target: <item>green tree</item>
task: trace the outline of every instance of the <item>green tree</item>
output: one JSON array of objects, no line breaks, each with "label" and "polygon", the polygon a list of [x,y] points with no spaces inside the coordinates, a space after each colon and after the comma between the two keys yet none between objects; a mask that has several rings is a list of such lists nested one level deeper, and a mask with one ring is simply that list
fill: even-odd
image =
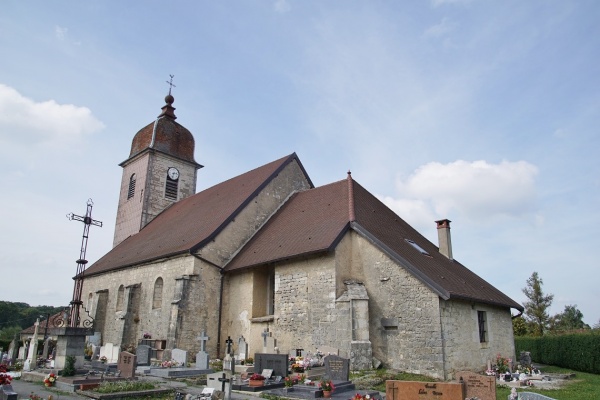
[{"label": "green tree", "polygon": [[527,334],[528,332],[527,325],[525,321],[522,316],[520,316],[512,318],[513,330],[515,336],[523,336]]},{"label": "green tree", "polygon": [[8,341],[12,341],[14,339],[15,335],[15,334],[19,334],[21,332],[22,328],[18,326],[12,326],[10,327],[6,327],[0,330],[0,340]]},{"label": "green tree", "polygon": [[585,324],[583,321],[583,316],[582,312],[578,309],[576,305],[566,305],[564,311],[556,315],[552,318],[551,325],[551,330],[556,331],[564,331],[580,329],[590,329],[589,325]]},{"label": "green tree", "polygon": [[526,320],[530,331],[534,336],[542,336],[547,330],[550,319],[548,312],[548,310],[553,301],[554,295],[550,294],[544,295],[542,288],[543,282],[536,271],[531,276],[527,281],[527,286],[522,290],[528,299],[524,304],[525,309],[524,314]]}]

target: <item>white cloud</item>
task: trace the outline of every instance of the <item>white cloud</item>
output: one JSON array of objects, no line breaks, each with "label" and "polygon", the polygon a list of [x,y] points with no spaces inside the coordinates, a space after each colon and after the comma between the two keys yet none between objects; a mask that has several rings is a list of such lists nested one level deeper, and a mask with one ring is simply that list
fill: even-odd
[{"label": "white cloud", "polygon": [[[398,199],[386,197],[383,201],[402,216],[406,215],[408,220],[419,225],[430,223],[435,218],[443,218],[458,214],[463,218],[474,219],[488,219],[500,216],[519,216],[535,212],[536,198],[535,178],[538,172],[537,167],[524,161],[513,162],[503,161],[498,164],[491,164],[485,161],[470,162],[459,160],[448,164],[433,162],[420,167],[406,179],[397,181]],[[533,216],[541,223],[540,216]]]},{"label": "white cloud", "polygon": [[285,13],[290,11],[291,10],[291,6],[287,0],[276,0],[274,4],[274,7],[277,12],[281,13]]},{"label": "white cloud", "polygon": [[55,26],[55,34],[56,38],[60,40],[64,40],[68,31],[68,28],[64,28],[59,26]]},{"label": "white cloud", "polygon": [[424,37],[430,37],[437,38],[445,36],[456,29],[457,25],[456,23],[451,21],[448,17],[444,17],[441,22],[428,28],[424,33]]},{"label": "white cloud", "polygon": [[84,136],[99,131],[104,128],[104,124],[93,115],[90,109],[69,104],[59,104],[53,100],[38,102],[23,96],[13,88],[0,84],[0,142],[4,147],[8,144],[17,145],[21,144],[34,145],[40,144],[60,146],[66,144],[72,144]]}]

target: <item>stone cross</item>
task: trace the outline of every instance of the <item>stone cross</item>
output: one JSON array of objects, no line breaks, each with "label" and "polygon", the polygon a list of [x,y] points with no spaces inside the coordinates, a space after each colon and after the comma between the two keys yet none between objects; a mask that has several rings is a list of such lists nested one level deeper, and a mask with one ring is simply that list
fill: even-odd
[{"label": "stone cross", "polygon": [[229,356],[231,353],[231,346],[233,342],[233,341],[229,335],[227,339],[225,342],[227,346],[226,354],[227,353]]},{"label": "stone cross", "polygon": [[200,341],[201,348],[199,349],[204,352],[205,352],[205,347],[206,343],[210,338],[207,336],[205,331],[202,331],[201,335],[195,339]]}]

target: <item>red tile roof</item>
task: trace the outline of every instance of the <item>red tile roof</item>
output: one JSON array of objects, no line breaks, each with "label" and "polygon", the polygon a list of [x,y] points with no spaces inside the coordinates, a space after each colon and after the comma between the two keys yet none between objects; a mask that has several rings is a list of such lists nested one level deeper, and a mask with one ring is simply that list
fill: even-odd
[{"label": "red tile roof", "polygon": [[[450,260],[440,253],[438,247],[424,237],[358,183],[352,180],[353,204],[349,200],[349,190],[347,179],[335,183],[296,194],[284,205],[236,256],[226,267],[226,272],[333,250],[346,231],[351,228],[371,241],[445,299],[463,299],[510,307],[522,310],[522,306],[511,299],[455,260]],[[429,256],[423,254],[405,240],[412,240],[427,252]],[[353,208],[355,221],[350,222]]]},{"label": "red tile roof", "polygon": [[154,260],[188,252],[213,239],[228,222],[236,216],[281,169],[294,160],[302,167],[295,153],[228,180],[178,202],[167,208],[138,233],[127,238],[92,265],[85,272],[85,276],[90,276]]}]

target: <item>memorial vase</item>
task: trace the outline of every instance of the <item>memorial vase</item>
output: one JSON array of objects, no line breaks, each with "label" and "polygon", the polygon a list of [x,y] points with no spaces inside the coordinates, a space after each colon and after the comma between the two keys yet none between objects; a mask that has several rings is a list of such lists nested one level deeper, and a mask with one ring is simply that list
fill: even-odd
[{"label": "memorial vase", "polygon": [[323,397],[326,398],[331,398],[331,396],[332,392],[330,391],[325,391],[324,389],[323,393]]},{"label": "memorial vase", "polygon": [[264,385],[264,380],[249,380],[249,382],[248,386],[253,387],[259,387]]}]

